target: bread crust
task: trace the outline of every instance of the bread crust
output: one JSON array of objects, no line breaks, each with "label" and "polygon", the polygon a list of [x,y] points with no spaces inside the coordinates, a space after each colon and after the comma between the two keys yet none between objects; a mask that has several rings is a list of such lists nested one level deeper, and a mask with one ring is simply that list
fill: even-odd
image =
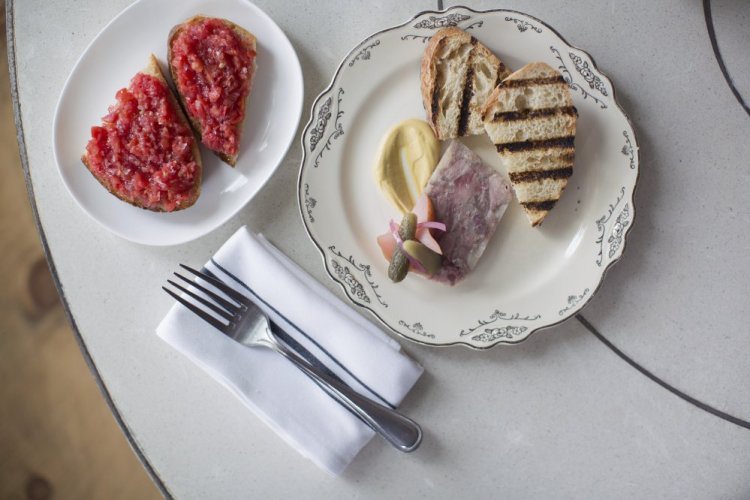
[{"label": "bread crust", "polygon": [[[166,79],[159,63],[154,55],[150,53],[148,64],[139,73],[143,73],[155,77],[164,83],[168,89],[167,98],[175,109],[178,120],[180,121],[190,130],[193,137],[192,154],[197,166],[197,178],[194,186],[191,190],[187,201],[170,212],[182,210],[192,206],[197,200],[201,191],[203,166],[197,139],[194,132],[189,125],[189,121],[178,103],[173,91]],[[85,150],[81,158],[82,162],[98,182],[113,195],[125,202],[137,207],[147,210],[157,212],[165,212],[165,210],[158,206],[152,207],[146,207],[137,200],[126,198],[104,182],[104,180],[95,175],[89,162],[88,155]]]},{"label": "bread crust", "polygon": [[[489,88],[493,89],[497,81],[509,74],[504,64],[493,52],[467,32],[457,27],[447,27],[439,30],[431,37],[424,51],[420,66],[420,88],[427,119],[436,135],[440,140],[483,133],[481,110]],[[450,73],[441,78],[439,67],[448,63],[458,69],[459,73]],[[446,87],[457,87],[462,89],[446,100]],[[460,55],[463,46],[471,46],[468,55]],[[440,53],[447,45],[449,49],[449,54]],[[492,70],[487,74],[488,66]]]},{"label": "bread crust", "polygon": [[431,126],[439,139],[440,135],[434,115],[434,110],[432,104],[434,97],[435,85],[437,76],[436,63],[436,54],[443,44],[448,38],[455,37],[462,43],[470,43],[471,35],[460,29],[455,27],[447,27],[439,30],[433,35],[427,44],[421,61],[420,70],[421,93],[423,100],[423,105],[427,115],[427,121]]},{"label": "bread crust", "polygon": [[481,110],[481,115],[483,120],[487,122],[487,114],[490,109],[497,104],[499,93],[501,92],[501,88],[498,84],[493,90],[488,97],[484,105]]},{"label": "bread crust", "polygon": [[[202,143],[202,128],[198,120],[191,116],[183,94],[180,90],[176,76],[176,70],[172,63],[173,57],[172,42],[183,30],[192,24],[196,24],[206,19],[211,19],[211,17],[199,14],[188,19],[182,23],[175,26],[171,29],[168,38],[167,62],[170,74],[181,106],[187,116],[192,127]],[[252,51],[256,53],[256,58],[253,59],[253,64],[249,86],[249,90],[247,98],[240,103],[243,119],[238,128],[238,136],[241,137],[245,122],[247,101],[252,90],[253,81],[256,69],[257,51],[257,41],[255,36],[250,32],[228,20],[219,18],[214,18],[219,20],[234,31]],[[238,158],[238,154],[232,155],[228,155],[218,151],[210,150],[223,161],[233,167],[235,166]]]}]

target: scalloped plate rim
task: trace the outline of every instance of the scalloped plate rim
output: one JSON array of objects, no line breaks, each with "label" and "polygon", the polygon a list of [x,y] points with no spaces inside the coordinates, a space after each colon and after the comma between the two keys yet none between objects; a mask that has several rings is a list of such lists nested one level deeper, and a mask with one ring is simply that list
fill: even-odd
[{"label": "scalloped plate rim", "polygon": [[[555,327],[577,315],[586,307],[601,288],[608,272],[622,257],[627,246],[628,237],[634,226],[637,212],[634,200],[640,177],[640,149],[638,145],[637,132],[632,122],[618,101],[615,85],[609,77],[599,69],[594,58],[587,51],[569,43],[560,33],[545,22],[534,16],[520,11],[509,9],[496,9],[478,10],[462,5],[457,5],[441,10],[423,10],[402,23],[380,30],[369,35],[356,44],[341,60],[329,83],[314,100],[310,108],[310,118],[303,129],[300,138],[302,150],[297,186],[297,198],[299,211],[307,236],[318,250],[323,261],[323,267],[330,278],[340,286],[348,300],[357,306],[366,310],[391,332],[411,342],[430,347],[440,347],[463,346],[475,351],[485,351],[500,345],[515,345],[520,344],[539,331]],[[589,295],[567,311],[558,321],[535,327],[522,337],[515,339],[500,338],[486,345],[478,345],[462,340],[451,342],[431,342],[408,335],[394,328],[371,307],[352,296],[344,283],[337,278],[331,270],[324,250],[312,234],[306,218],[303,194],[303,179],[308,153],[305,146],[305,137],[315,121],[316,108],[323,98],[332,93],[339,74],[348,60],[372,39],[386,32],[402,28],[419,18],[428,14],[443,15],[460,8],[478,15],[501,13],[517,14],[539,23],[553,33],[568,47],[586,55],[599,76],[606,80],[612,92],[611,102],[617,108],[629,127],[633,135],[632,140],[634,166],[636,176],[628,196],[623,198],[630,206],[632,212],[629,222],[622,235],[622,243],[617,254],[602,270],[595,288]]]}]

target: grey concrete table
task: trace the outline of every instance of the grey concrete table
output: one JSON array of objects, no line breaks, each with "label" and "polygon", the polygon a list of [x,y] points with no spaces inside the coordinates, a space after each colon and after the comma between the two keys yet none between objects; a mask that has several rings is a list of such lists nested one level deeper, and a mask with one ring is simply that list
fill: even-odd
[{"label": "grey concrete table", "polygon": [[[600,292],[580,316],[514,347],[475,353],[464,348],[434,349],[407,343],[403,347],[426,367],[427,373],[404,404],[404,410],[423,424],[427,437],[416,454],[399,455],[378,439],[368,445],[341,478],[331,479],[287,446],[215,382],[158,339],[152,331],[171,304],[159,287],[177,262],[202,262],[242,223],[262,232],[335,293],[341,293],[326,277],[314,247],[306,239],[295,201],[295,182],[301,155],[297,141],[267,187],[231,221],[198,241],[172,248],[150,248],[122,241],[90,220],[67,194],[55,169],[51,145],[51,123],[59,92],[76,59],[100,29],[131,0],[53,2],[26,0],[8,3],[9,56],[19,138],[31,199],[49,260],[82,349],[113,412],[137,454],[164,494],[180,497],[444,497],[735,498],[750,498],[750,363],[750,333],[744,320],[750,313],[749,161],[750,157],[750,9],[745,1],[632,0],[625,2],[466,1],[472,8],[514,8],[546,20],[574,45],[587,49],[618,88],[619,99],[635,125],[641,148],[641,178],[636,200],[638,215],[624,258],[609,274]],[[256,1],[285,30],[299,54],[306,79],[305,114],[347,51],[370,33],[400,23],[420,11],[444,6],[438,1],[278,2]],[[324,20],[340,19],[334,28]]]}]

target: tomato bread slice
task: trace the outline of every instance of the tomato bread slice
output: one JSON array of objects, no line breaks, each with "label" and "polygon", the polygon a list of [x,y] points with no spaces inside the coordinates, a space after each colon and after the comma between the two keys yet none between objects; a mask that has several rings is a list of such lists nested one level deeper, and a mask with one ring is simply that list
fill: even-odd
[{"label": "tomato bread slice", "polygon": [[120,89],[116,95],[117,102],[109,107],[109,113],[102,118],[102,125],[91,127],[91,137],[81,158],[83,163],[99,182],[111,193],[125,202],[149,210],[161,212],[170,212],[187,208],[195,203],[201,193],[202,165],[198,143],[156,59],[152,53],[145,68],[133,77],[128,88]]},{"label": "tomato bread slice", "polygon": [[238,159],[240,139],[246,115],[246,104],[252,88],[252,82],[256,67],[256,38],[252,33],[225,19],[197,15],[174,27],[168,36],[168,65],[180,102],[201,142],[229,165],[234,166]]}]

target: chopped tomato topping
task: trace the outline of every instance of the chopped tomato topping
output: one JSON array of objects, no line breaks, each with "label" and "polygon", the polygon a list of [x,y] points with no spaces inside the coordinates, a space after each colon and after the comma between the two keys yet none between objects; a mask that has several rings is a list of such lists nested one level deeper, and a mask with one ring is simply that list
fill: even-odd
[{"label": "chopped tomato topping", "polygon": [[201,127],[202,142],[211,149],[230,155],[236,155],[238,151],[240,125],[244,117],[246,99],[250,91],[256,53],[249,49],[238,34],[220,19],[205,19],[187,26],[172,40],[172,67],[175,73],[176,84],[184,98],[189,114],[199,122]]},{"label": "chopped tomato topping", "polygon": [[103,117],[102,125],[91,127],[91,138],[86,149],[90,171],[115,193],[144,207],[171,211],[180,206],[191,196],[190,192],[198,180],[198,168],[192,153],[194,137],[191,131],[178,117],[175,107],[168,97],[170,91],[164,82],[150,75],[139,73],[131,80],[130,87],[119,90],[116,95],[117,102],[109,108],[109,113]]}]

